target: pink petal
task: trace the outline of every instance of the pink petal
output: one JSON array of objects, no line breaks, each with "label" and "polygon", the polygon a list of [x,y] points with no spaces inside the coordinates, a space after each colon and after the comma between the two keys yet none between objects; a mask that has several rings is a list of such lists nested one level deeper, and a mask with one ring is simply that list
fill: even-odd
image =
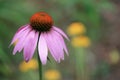
[{"label": "pink petal", "polygon": [[18,38],[19,40],[19,36],[20,38],[23,34],[24,36],[23,32],[28,30],[29,28],[29,26],[24,26],[20,28],[19,28],[15,35],[14,36],[10,45],[12,45]]},{"label": "pink petal", "polygon": [[[20,32],[22,33],[16,36],[16,39],[18,38],[18,43],[15,46],[13,52],[14,55],[18,50],[19,52],[21,51],[24,45],[26,38],[28,34],[30,32],[30,29],[27,29],[27,30]],[[19,37],[19,38],[18,37]]]},{"label": "pink petal", "polygon": [[26,24],[26,25],[21,26],[17,31],[16,33],[20,31],[25,28],[25,27],[29,25],[30,24]]},{"label": "pink petal", "polygon": [[56,33],[55,35],[52,29],[50,32],[46,33],[44,33],[45,39],[47,43],[49,49],[51,53],[51,54],[56,61],[59,62],[60,62],[61,57],[63,60],[64,58],[63,51],[62,47],[61,47],[59,42],[60,42],[58,37],[57,39]]},{"label": "pink petal", "polygon": [[58,36],[60,41],[60,43],[65,51],[68,56],[68,50],[65,43],[63,38],[59,33],[55,31],[56,36]]},{"label": "pink petal", "polygon": [[59,50],[59,55],[62,60],[64,60],[64,53],[63,49],[64,49],[63,45],[61,41],[62,36],[57,32],[56,31],[52,31],[52,36],[54,36],[55,40],[54,40],[58,45],[60,47],[58,47],[60,51]]},{"label": "pink petal", "polygon": [[65,51],[67,55],[69,55],[68,52],[68,50],[62,37],[61,38],[61,44],[62,44]]},{"label": "pink petal", "polygon": [[63,31],[56,27],[53,27],[55,31],[61,34],[61,35],[58,35],[59,36],[61,40],[61,44],[62,44],[65,51],[68,56],[68,50],[66,46],[63,38],[62,39],[62,35],[61,37],[62,34],[68,41],[69,39],[65,33]]},{"label": "pink petal", "polygon": [[27,63],[33,56],[37,43],[38,37],[38,33],[35,33],[35,31],[31,31],[26,38],[26,39],[24,47],[24,58]]},{"label": "pink petal", "polygon": [[48,50],[46,41],[43,34],[41,33],[38,46],[39,56],[43,65],[45,65],[47,61]]},{"label": "pink petal", "polygon": [[64,37],[68,40],[69,40],[69,39],[65,33],[60,29],[54,26],[53,25],[53,29],[58,32]]}]

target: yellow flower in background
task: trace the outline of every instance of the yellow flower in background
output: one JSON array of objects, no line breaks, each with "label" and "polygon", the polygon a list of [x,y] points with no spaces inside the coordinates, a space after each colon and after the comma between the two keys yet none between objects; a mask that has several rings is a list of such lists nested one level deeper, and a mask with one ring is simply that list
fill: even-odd
[{"label": "yellow flower in background", "polygon": [[120,59],[120,55],[118,51],[116,50],[112,50],[114,51],[110,52],[109,57],[111,63],[114,64],[118,63]]},{"label": "yellow flower in background", "polygon": [[86,36],[80,36],[72,38],[71,43],[74,47],[89,47],[90,45],[90,39]]},{"label": "yellow flower in background", "polygon": [[86,31],[84,24],[83,24],[79,22],[75,22],[71,24],[70,25],[67,30],[68,34],[71,36],[77,35],[80,34],[84,34]]},{"label": "yellow flower in background", "polygon": [[27,72],[29,70],[33,69],[34,70],[38,68],[38,65],[37,60],[33,59],[30,60],[30,61],[26,63],[25,61],[24,61],[20,63],[19,68],[22,72]]},{"label": "yellow flower in background", "polygon": [[45,80],[61,80],[61,75],[59,71],[57,70],[47,70],[44,75],[45,76]]}]

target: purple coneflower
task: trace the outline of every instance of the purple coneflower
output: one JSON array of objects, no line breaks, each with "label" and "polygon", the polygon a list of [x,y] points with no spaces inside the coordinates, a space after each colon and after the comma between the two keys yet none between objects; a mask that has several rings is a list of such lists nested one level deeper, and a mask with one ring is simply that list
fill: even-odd
[{"label": "purple coneflower", "polygon": [[35,14],[31,17],[30,22],[30,24],[27,24],[18,29],[18,30],[14,36],[13,40],[12,40],[11,44],[14,44],[17,40],[17,42],[14,48],[13,53],[14,54],[16,54],[17,51],[20,52],[23,50],[24,56],[24,60],[27,62],[32,58],[35,51],[37,44],[38,46],[38,50],[40,59],[43,65],[46,64],[48,55],[48,48],[52,56],[55,60],[55,62],[56,60],[59,64],[60,60],[64,60],[64,51],[65,51],[67,55],[68,53],[65,43],[64,44],[64,40],[63,37],[67,39],[68,39],[68,38],[64,32],[60,29],[54,26],[53,25],[53,21],[51,17],[47,13],[43,12],[39,12]]}]

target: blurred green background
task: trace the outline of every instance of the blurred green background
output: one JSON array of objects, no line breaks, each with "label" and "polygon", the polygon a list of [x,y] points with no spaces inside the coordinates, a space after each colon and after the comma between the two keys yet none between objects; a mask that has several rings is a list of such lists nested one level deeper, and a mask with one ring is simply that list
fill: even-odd
[{"label": "blurred green background", "polygon": [[67,33],[70,39],[70,42],[66,41],[68,48],[69,52],[69,56],[65,56],[65,60],[60,62],[59,64],[52,60],[52,58],[51,57],[51,62],[48,61],[47,65],[43,66],[43,72],[44,80],[120,80],[120,8],[120,0],[0,0],[0,80],[38,80],[39,76],[38,75],[38,67],[36,55],[34,57],[30,62],[26,64],[23,59],[22,51],[20,54],[12,55],[13,46],[9,48],[9,45],[15,33],[19,27],[28,23],[31,16],[35,13],[40,11],[44,11],[51,15],[54,21],[54,25],[61,28],[62,29]]}]

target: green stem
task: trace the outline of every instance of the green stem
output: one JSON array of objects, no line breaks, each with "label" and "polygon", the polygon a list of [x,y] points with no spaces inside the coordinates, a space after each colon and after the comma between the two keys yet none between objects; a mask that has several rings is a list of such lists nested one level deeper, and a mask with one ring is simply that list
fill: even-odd
[{"label": "green stem", "polygon": [[[39,70],[39,80],[42,80],[42,64],[40,60],[39,54],[38,53],[38,58]],[[37,52],[38,52],[38,51],[37,50]]]},{"label": "green stem", "polygon": [[38,45],[40,36],[40,32],[39,34],[37,44],[37,48],[38,60],[39,72],[39,80],[42,80],[42,64],[39,56]]},{"label": "green stem", "polygon": [[78,79],[81,78],[81,80],[85,80],[85,69],[86,63],[85,62],[86,58],[85,60],[85,54],[86,54],[84,50],[84,48],[77,48],[76,51],[76,65],[77,73],[77,77]]}]

